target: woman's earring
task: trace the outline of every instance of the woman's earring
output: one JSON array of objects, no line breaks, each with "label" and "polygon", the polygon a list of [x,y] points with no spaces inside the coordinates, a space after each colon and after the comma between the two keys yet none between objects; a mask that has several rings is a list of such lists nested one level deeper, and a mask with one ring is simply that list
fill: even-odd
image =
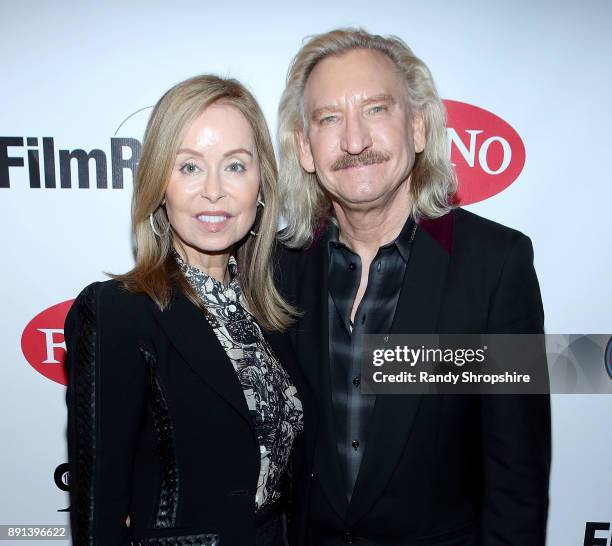
[{"label": "woman's earring", "polygon": [[[265,203],[260,199],[258,199],[257,203],[263,208],[265,208]],[[250,232],[251,235],[253,236],[257,236],[258,234],[258,233],[251,229]]]},{"label": "woman's earring", "polygon": [[150,213],[149,218],[150,225],[153,232],[158,238],[161,238],[168,234],[170,227],[168,223],[168,228],[165,233],[161,234],[157,229],[155,226],[154,218],[153,217],[153,213]]},{"label": "woman's earring", "polygon": [[161,238],[162,236],[157,230],[154,224],[153,217],[153,213],[150,213],[149,218],[150,225],[153,232],[157,237]]}]

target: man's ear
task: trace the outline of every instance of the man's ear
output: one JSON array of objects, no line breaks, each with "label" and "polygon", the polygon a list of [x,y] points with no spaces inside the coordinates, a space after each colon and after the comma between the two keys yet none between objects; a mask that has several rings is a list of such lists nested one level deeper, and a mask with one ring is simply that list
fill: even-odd
[{"label": "man's ear", "polygon": [[415,112],[412,118],[412,124],[413,140],[415,149],[415,153],[419,153],[423,151],[425,147],[426,143],[426,132],[424,120],[422,114],[419,112]]},{"label": "man's ear", "polygon": [[296,135],[296,139],[298,144],[299,150],[299,160],[301,165],[304,170],[310,173],[315,173],[315,166],[314,161],[311,150],[310,143],[307,137],[303,133],[302,131],[297,131]]}]

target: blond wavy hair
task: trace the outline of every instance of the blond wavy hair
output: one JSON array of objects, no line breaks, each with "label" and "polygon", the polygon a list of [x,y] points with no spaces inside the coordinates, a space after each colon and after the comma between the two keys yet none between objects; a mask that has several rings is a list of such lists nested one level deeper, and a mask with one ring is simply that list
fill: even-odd
[{"label": "blond wavy hair", "polygon": [[290,247],[305,247],[311,242],[316,229],[329,213],[331,202],[320,186],[315,173],[308,173],[300,166],[298,134],[307,134],[308,122],[305,110],[304,91],[309,76],[317,63],[329,56],[339,56],[353,49],[371,49],[385,54],[395,65],[405,84],[407,101],[411,112],[420,115],[424,121],[426,140],[425,149],[417,154],[411,176],[410,188],[412,207],[411,213],[415,219],[441,217],[454,207],[452,202],[456,189],[456,178],[449,158],[446,128],[446,111],[436,89],[431,73],[427,67],[399,37],[373,35],[360,28],[344,28],[308,37],[289,67],[285,88],[280,102],[278,121],[279,177],[279,194],[283,216],[288,225],[279,233],[279,239]]},{"label": "blond wavy hair", "polygon": [[[253,229],[258,235],[248,234],[236,247],[233,253],[237,259],[239,281],[246,305],[261,326],[270,330],[282,330],[291,324],[296,311],[280,295],[273,282],[272,256],[278,224],[277,169],[271,137],[263,114],[255,98],[240,82],[211,75],[200,75],[177,84],[164,94],[154,107],[146,128],[143,145],[135,178],[132,202],[132,225],[136,255],[135,267],[126,274],[114,276],[130,291],[147,294],[163,311],[169,304],[174,286],[178,286],[195,305],[206,312],[205,306],[184,277],[171,253],[171,249],[177,241],[162,204],[175,160],[186,131],[194,120],[211,104],[229,105],[240,111],[252,128],[260,170],[260,195],[266,207],[259,207]],[[155,228],[162,236],[155,235],[149,216],[152,215]]]}]

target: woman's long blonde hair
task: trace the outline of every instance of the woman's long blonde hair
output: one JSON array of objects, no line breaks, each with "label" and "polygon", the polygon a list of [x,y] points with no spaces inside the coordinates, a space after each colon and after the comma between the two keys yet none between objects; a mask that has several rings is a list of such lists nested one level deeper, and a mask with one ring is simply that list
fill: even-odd
[{"label": "woman's long blonde hair", "polygon": [[[239,281],[246,305],[260,325],[269,330],[282,330],[291,324],[295,311],[280,295],[273,282],[272,255],[278,220],[277,178],[278,174],[271,138],[263,113],[252,95],[240,82],[211,75],[200,75],[181,82],[165,93],[154,107],[146,128],[142,150],[135,178],[132,205],[132,224],[136,255],[135,267],[126,274],[114,276],[130,291],[147,294],[163,311],[170,303],[173,285],[177,285],[193,303],[205,311],[205,307],[180,271],[171,252],[173,244],[173,231],[162,203],[174,163],[186,130],[203,110],[213,104],[229,105],[239,110],[249,123],[253,131],[260,170],[260,196],[266,206],[259,208],[253,229],[258,235],[248,234],[236,247],[234,254],[238,263]],[[162,236],[156,235],[151,225],[150,214],[156,231]]]}]

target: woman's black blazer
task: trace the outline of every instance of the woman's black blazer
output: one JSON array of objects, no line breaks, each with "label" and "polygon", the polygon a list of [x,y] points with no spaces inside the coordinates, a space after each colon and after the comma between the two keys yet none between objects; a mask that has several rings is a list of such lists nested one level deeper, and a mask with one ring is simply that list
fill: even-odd
[{"label": "woman's black blazer", "polygon": [[[126,292],[116,280],[91,284],[79,295],[68,314],[65,327],[69,381],[67,396],[68,412],[68,443],[71,480],[71,521],[74,546],[93,545],[161,544],[158,537],[171,537],[162,544],[193,544],[183,538],[217,532],[224,546],[254,544],[255,524],[254,503],[260,463],[259,447],[254,427],[238,377],[205,316],[177,289],[168,309],[162,312],[147,296]],[[264,332],[267,339],[292,378],[304,407],[306,423],[309,405],[307,388],[296,366],[287,336]]]}]

